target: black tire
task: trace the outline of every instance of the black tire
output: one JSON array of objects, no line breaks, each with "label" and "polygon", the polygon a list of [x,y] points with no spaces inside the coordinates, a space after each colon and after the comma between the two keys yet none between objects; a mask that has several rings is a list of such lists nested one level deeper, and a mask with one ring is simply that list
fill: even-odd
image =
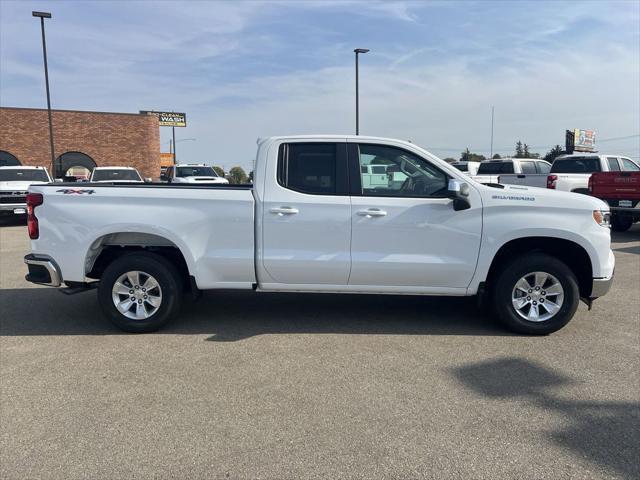
[{"label": "black tire", "polygon": [[[183,287],[181,278],[176,269],[170,262],[161,256],[146,252],[132,252],[119,257],[108,266],[103,273],[98,289],[98,297],[100,305],[107,318],[121,330],[132,333],[143,333],[156,331],[170,321],[172,317],[178,313],[181,304]],[[112,295],[112,290],[117,279],[122,275],[131,271],[140,271],[152,276],[160,286],[161,292],[161,302],[154,314],[143,320],[132,319],[127,317],[116,308]]]},{"label": "black tire", "polygon": [[586,195],[590,195],[590,193],[588,189],[576,189],[571,191],[573,192],[571,193],[576,193]]},{"label": "black tire", "polygon": [[612,215],[611,220],[611,227],[613,231],[620,232],[624,232],[630,229],[633,223],[633,217],[629,215]]},{"label": "black tire", "polygon": [[[543,253],[531,253],[521,257],[502,266],[492,290],[494,312],[508,329],[518,333],[532,335],[546,335],[554,332],[565,326],[573,317],[577,309],[579,301],[579,289],[577,279],[569,267],[557,258]],[[564,299],[559,311],[553,316],[547,320],[534,322],[525,319],[518,314],[512,302],[512,294],[517,282],[530,272],[543,272],[553,275],[558,281],[564,290]]]}]

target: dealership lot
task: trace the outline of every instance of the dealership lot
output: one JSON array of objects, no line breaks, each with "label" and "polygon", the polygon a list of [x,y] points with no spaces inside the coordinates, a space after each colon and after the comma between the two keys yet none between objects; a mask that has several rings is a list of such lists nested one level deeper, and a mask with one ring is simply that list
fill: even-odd
[{"label": "dealership lot", "polygon": [[25,226],[5,221],[0,228],[0,478],[347,478],[638,478],[640,447],[640,225],[613,237],[617,264],[614,289],[588,312],[583,304],[569,326],[546,338],[515,336],[476,311],[473,300],[392,296],[206,293],[200,301],[187,304],[182,317],[158,334],[124,335],[101,316],[94,292],[67,297],[52,289],[26,283],[22,258],[29,250]]}]

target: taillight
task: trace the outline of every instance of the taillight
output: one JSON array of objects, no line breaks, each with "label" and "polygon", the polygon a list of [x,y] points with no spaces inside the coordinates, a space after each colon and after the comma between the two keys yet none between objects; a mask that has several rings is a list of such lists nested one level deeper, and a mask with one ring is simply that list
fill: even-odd
[{"label": "taillight", "polygon": [[556,187],[557,179],[558,179],[557,175],[548,175],[547,180],[547,188],[551,189],[555,189]]},{"label": "taillight", "polygon": [[28,193],[26,197],[27,207],[27,223],[28,231],[30,239],[38,239],[39,235],[39,229],[38,220],[35,214],[35,207],[43,204],[43,195],[38,193]]}]

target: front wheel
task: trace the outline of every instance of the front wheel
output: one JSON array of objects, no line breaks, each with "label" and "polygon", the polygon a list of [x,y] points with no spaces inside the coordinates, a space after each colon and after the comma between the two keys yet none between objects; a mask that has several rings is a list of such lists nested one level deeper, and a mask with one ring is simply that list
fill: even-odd
[{"label": "front wheel", "polygon": [[181,303],[182,287],[181,278],[171,263],[161,256],[145,252],[136,252],[121,256],[108,266],[103,273],[98,289],[98,299],[103,311],[109,320],[124,331],[135,333],[152,332],[164,326],[178,311]]},{"label": "front wheel", "polygon": [[577,279],[568,266],[555,257],[540,253],[532,253],[505,265],[498,276],[493,291],[494,310],[506,327],[518,333],[538,335],[545,335],[559,330],[571,320],[577,309],[579,301],[579,291]]}]

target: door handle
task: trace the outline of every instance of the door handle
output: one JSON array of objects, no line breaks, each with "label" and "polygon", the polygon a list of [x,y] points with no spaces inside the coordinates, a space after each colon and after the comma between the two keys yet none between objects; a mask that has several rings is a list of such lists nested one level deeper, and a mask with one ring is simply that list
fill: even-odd
[{"label": "door handle", "polygon": [[376,208],[372,208],[365,210],[361,210],[357,212],[358,215],[368,217],[368,218],[375,217],[379,217],[386,216],[387,212],[383,210]]},{"label": "door handle", "polygon": [[300,211],[296,208],[287,206],[283,206],[281,207],[275,207],[270,209],[269,211],[280,216],[296,214]]}]

